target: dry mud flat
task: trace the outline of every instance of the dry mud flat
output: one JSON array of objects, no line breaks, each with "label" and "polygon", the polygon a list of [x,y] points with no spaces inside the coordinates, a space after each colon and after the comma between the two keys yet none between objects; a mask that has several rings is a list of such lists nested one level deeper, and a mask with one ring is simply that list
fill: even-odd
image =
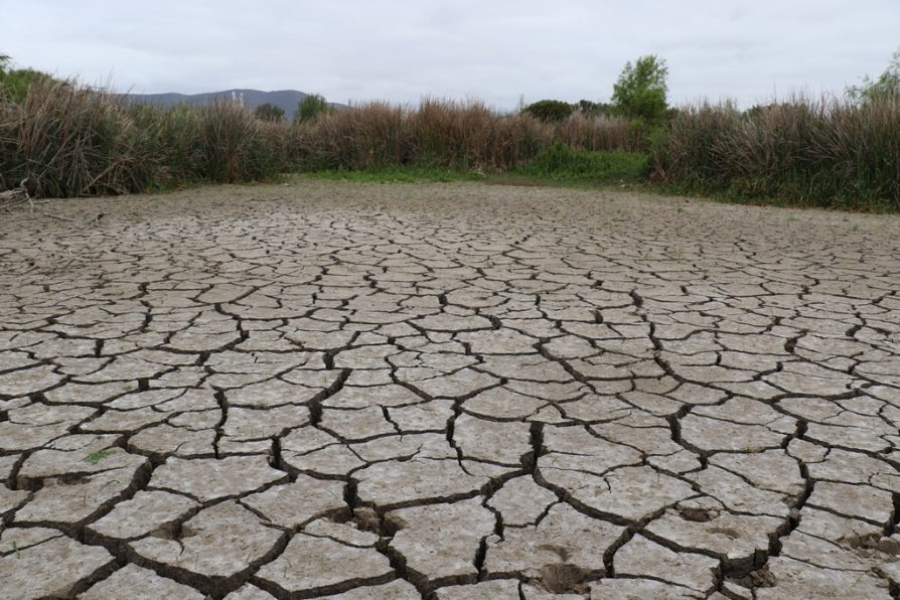
[{"label": "dry mud flat", "polygon": [[286,186],[206,188],[172,195],[55,202],[1,216],[0,234],[0,597],[169,598],[578,598],[890,598],[900,591],[900,459],[900,218],[741,207],[612,193],[460,184],[395,186],[303,182]]}]

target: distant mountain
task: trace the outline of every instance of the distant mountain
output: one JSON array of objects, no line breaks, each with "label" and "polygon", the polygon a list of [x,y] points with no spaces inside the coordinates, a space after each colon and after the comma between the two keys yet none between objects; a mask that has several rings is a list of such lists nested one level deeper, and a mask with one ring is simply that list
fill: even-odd
[{"label": "distant mountain", "polygon": [[[233,97],[242,95],[245,107],[252,110],[263,104],[269,103],[284,109],[287,119],[292,119],[297,110],[298,105],[308,94],[294,90],[283,90],[267,92],[249,89],[235,89],[216,92],[188,95],[177,93],[145,94],[124,94],[124,96],[136,102],[150,104],[158,106],[171,106],[179,104],[202,105],[210,104],[217,101],[231,101]],[[332,106],[340,108],[342,105],[331,103]]]}]

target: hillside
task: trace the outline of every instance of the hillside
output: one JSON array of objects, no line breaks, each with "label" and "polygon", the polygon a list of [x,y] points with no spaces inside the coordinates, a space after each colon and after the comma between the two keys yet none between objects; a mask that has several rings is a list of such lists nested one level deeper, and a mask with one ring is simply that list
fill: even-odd
[{"label": "hillside", "polygon": [[234,95],[243,95],[243,100],[246,107],[251,110],[263,104],[270,103],[283,109],[288,119],[292,119],[297,109],[298,104],[309,94],[294,90],[281,90],[268,92],[249,89],[236,89],[222,91],[189,95],[177,93],[143,94],[124,94],[133,101],[162,106],[170,106],[178,104],[205,105],[216,101],[230,101]]}]

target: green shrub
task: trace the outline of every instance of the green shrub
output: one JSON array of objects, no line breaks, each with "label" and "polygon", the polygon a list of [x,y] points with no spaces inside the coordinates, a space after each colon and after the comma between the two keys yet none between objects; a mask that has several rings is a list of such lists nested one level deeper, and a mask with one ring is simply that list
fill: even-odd
[{"label": "green shrub", "polygon": [[568,118],[575,110],[574,106],[565,102],[556,100],[542,100],[526,106],[522,111],[544,122],[550,122],[550,123],[562,121]]},{"label": "green shrub", "polygon": [[294,118],[294,122],[298,124],[315,121],[321,115],[331,112],[331,108],[324,97],[318,94],[306,95],[298,104],[297,111]]},{"label": "green shrub", "polygon": [[254,116],[258,119],[269,122],[273,122],[277,123],[285,120],[285,111],[281,108],[270,103],[264,103],[256,108],[254,111]]},{"label": "green shrub", "polygon": [[33,83],[40,82],[56,82],[63,83],[48,74],[32,69],[16,69],[5,72],[0,72],[0,93],[4,94],[14,102],[20,103],[24,100],[29,88]]}]

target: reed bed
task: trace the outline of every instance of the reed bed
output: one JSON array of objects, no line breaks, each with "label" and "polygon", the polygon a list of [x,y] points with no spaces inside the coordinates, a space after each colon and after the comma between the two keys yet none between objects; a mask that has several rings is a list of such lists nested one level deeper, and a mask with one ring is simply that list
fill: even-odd
[{"label": "reed bed", "polygon": [[250,181],[274,177],[290,167],[284,129],[258,120],[235,104],[218,104],[201,108],[178,107],[163,109],[128,103],[115,95],[79,87],[72,82],[36,81],[20,103],[7,98],[0,99],[0,189],[11,189],[27,178],[30,193],[38,197],[61,197],[114,194],[160,189],[195,181],[231,182]]},{"label": "reed bed", "polygon": [[[327,113],[298,123],[266,122],[233,102],[201,107],[161,108],[129,103],[119,96],[49,79],[35,81],[18,103],[0,91],[0,191],[14,189],[26,179],[28,192],[34,197],[118,194],[171,188],[195,182],[235,183],[273,179],[286,172],[417,167],[486,173],[518,170],[552,147],[558,159],[560,144],[576,151],[625,153],[645,152],[650,156],[650,177],[676,190],[778,200],[786,203],[845,208],[881,206],[900,211],[900,102],[895,95],[856,102],[827,98],[815,101],[799,98],[742,112],[728,104],[705,104],[679,109],[667,123],[650,131],[639,123],[615,118],[587,116],[578,112],[558,123],[543,122],[525,113],[501,113],[480,102],[426,98],[418,106],[398,106],[377,101]],[[612,159],[594,157],[577,165],[596,164],[613,169]],[[629,169],[640,161],[628,158]]]},{"label": "reed bed", "polygon": [[27,178],[30,192],[37,197],[117,194],[169,188],[194,182],[239,182],[267,180],[286,172],[331,169],[353,170],[411,166],[492,172],[514,169],[535,157],[541,150],[558,140],[584,150],[633,148],[638,142],[622,120],[577,116],[559,125],[549,125],[526,115],[498,113],[482,103],[427,99],[414,108],[375,102],[323,114],[299,124],[263,122],[236,104],[222,103],[204,107],[183,106],[164,108],[133,104],[106,92],[86,89],[74,83],[48,80],[35,82],[21,103],[0,96],[0,190],[11,189]]},{"label": "reed bed", "polygon": [[861,104],[827,97],[815,101],[802,97],[741,112],[729,104],[701,105],[680,111],[669,124],[664,134],[652,150],[653,175],[659,180],[683,189],[706,193],[724,192],[737,197],[779,199],[784,202],[820,207],[853,208],[877,205],[900,211],[900,102],[897,97],[876,98]]},{"label": "reed bed", "polygon": [[545,123],[527,114],[502,114],[477,101],[461,102],[437,99],[425,99],[417,107],[404,107],[375,102],[323,115],[314,122],[301,128],[298,134],[298,147],[303,167],[354,170],[409,165],[490,172],[513,170],[532,159],[544,148],[559,140],[579,150],[615,150],[636,148],[641,142],[630,132],[627,121],[602,117],[594,118],[578,115],[558,124]]}]

